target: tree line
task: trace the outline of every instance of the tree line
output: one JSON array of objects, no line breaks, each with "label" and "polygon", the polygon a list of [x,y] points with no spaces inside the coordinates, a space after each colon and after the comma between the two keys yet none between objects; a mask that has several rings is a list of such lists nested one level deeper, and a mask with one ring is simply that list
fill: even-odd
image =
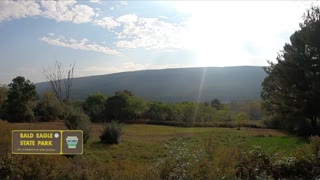
[{"label": "tree line", "polygon": [[237,120],[238,117],[242,117],[241,121],[252,119],[257,120],[262,119],[262,114],[258,101],[250,101],[223,103],[216,99],[206,102],[199,103],[191,102],[168,103],[152,101],[150,102],[138,97],[128,90],[118,91],[109,97],[101,93],[91,94],[83,101],[70,101],[66,103],[58,99],[54,92],[50,91],[46,91],[41,99],[35,90],[35,85],[23,77],[18,76],[7,86],[1,86],[0,91],[0,118],[13,122],[51,121],[59,119],[65,119],[67,115],[66,109],[72,107],[81,111],[87,115],[92,122],[110,122],[114,120],[131,123],[142,122],[145,120],[149,120],[160,123],[163,122],[171,122],[172,125],[184,125],[191,126],[197,124],[208,125],[215,122],[231,122]]}]

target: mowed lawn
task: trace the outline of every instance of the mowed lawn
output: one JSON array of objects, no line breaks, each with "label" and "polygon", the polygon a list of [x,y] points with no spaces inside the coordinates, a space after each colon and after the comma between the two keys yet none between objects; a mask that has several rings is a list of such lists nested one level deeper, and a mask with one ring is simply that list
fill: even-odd
[{"label": "mowed lawn", "polygon": [[[136,163],[150,163],[155,162],[166,156],[170,148],[170,143],[177,141],[183,141],[195,152],[200,149],[203,149],[206,139],[210,136],[213,142],[217,147],[240,146],[244,148],[251,148],[255,145],[262,147],[265,151],[276,150],[281,152],[290,154],[308,142],[307,138],[301,138],[289,135],[282,131],[267,129],[241,128],[241,130],[237,130],[236,128],[194,128],[178,127],[154,125],[134,124],[123,124],[123,131],[122,142],[117,145],[107,145],[99,143],[99,137],[103,131],[104,127],[104,124],[92,124],[90,128],[91,130],[91,137],[89,141],[84,147],[83,157],[105,162],[116,161],[128,161]],[[66,129],[63,122],[24,123],[11,123],[14,129],[39,129],[43,130],[48,129],[55,130]]]}]

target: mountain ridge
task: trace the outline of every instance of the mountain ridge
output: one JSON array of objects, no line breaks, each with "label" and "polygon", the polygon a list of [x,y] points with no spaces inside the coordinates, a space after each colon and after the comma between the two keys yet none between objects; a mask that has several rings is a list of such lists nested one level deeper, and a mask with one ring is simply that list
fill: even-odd
[{"label": "mountain ridge", "polygon": [[[150,70],[145,70],[124,72],[102,75],[98,75],[74,78],[73,83],[72,98],[77,99],[84,99],[90,94],[100,92],[111,96],[115,91],[128,89],[138,96],[151,101],[175,102],[190,101],[208,101],[214,98],[217,98],[223,101],[240,100],[255,100],[260,99],[261,84],[266,75],[262,66],[231,66],[229,67],[203,67],[181,68],[177,68]],[[49,88],[48,82],[43,82],[41,83],[36,83],[37,92],[42,95],[45,90]]]}]

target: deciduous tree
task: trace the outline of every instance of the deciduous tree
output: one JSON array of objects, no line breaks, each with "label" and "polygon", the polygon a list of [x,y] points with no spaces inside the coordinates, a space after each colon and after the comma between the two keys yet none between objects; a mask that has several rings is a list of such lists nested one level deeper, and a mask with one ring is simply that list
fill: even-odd
[{"label": "deciduous tree", "polygon": [[51,91],[46,91],[42,100],[39,102],[38,103],[35,109],[35,114],[39,120],[44,121],[52,121],[57,119],[61,116],[63,115],[64,109]]},{"label": "deciduous tree", "polygon": [[146,102],[142,99],[138,97],[134,96],[132,92],[125,90],[124,91],[120,91],[116,92],[114,96],[109,97],[106,102],[105,106],[107,119],[112,120],[132,120],[136,119],[141,118],[142,114],[146,111],[147,105],[146,107]]},{"label": "deciduous tree", "polygon": [[223,107],[223,106],[219,99],[214,99],[210,101],[210,106],[216,108],[217,110],[221,110]]},{"label": "deciduous tree", "polygon": [[101,93],[96,93],[98,94],[93,94],[88,96],[84,103],[84,104],[83,108],[86,113],[87,114],[88,114],[93,122],[101,122],[103,121],[105,116],[104,115],[105,105],[107,98],[107,97],[105,94]]},{"label": "deciduous tree", "polygon": [[7,119],[11,121],[30,121],[34,119],[34,115],[33,110],[35,103],[34,104],[35,101],[38,97],[35,89],[35,85],[28,80],[24,80],[26,78],[19,76],[15,78],[14,78],[10,84],[8,85],[9,87],[8,97],[5,104],[6,114]]},{"label": "deciduous tree", "polygon": [[8,94],[8,87],[5,85],[0,85],[0,118],[4,117],[4,104],[7,98]]},{"label": "deciduous tree", "polygon": [[75,63],[68,68],[66,75],[62,66],[62,62],[56,61],[53,67],[49,68],[45,68],[43,69],[43,73],[45,77],[50,84],[51,89],[54,94],[59,101],[63,104],[68,102],[70,98],[71,94],[71,89],[74,75],[74,71]]}]

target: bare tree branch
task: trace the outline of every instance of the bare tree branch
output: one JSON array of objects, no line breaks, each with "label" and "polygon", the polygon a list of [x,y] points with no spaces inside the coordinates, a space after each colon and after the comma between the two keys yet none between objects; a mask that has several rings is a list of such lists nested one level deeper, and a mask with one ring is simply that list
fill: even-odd
[{"label": "bare tree branch", "polygon": [[70,98],[72,83],[72,81],[74,77],[73,75],[74,73],[75,62],[72,66],[71,64],[70,67],[68,71],[68,74],[66,79],[64,79],[65,89],[65,98],[68,100]]},{"label": "bare tree branch", "polygon": [[59,102],[63,104],[68,102],[70,97],[71,91],[72,83],[74,76],[74,71],[75,63],[69,67],[68,72],[67,70],[67,75],[66,77],[63,69],[62,64],[62,63],[56,60],[54,66],[50,68],[43,68],[43,73],[45,77],[50,84],[51,89],[55,96],[59,101]]}]

